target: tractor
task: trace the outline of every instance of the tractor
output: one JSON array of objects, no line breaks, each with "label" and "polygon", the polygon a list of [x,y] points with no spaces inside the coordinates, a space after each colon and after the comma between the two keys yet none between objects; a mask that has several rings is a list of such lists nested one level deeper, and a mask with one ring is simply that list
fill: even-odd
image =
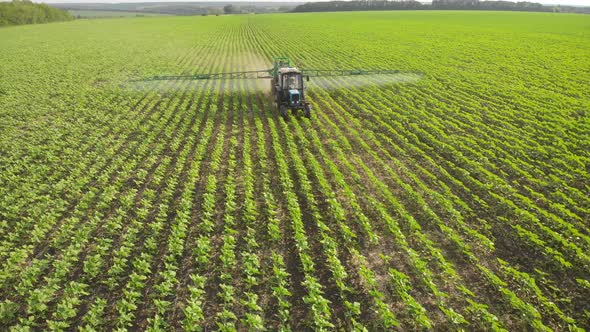
[{"label": "tractor", "polygon": [[[292,65],[289,58],[276,58],[271,81],[271,94],[275,102],[280,113],[283,117],[287,117],[290,109],[293,113],[302,109],[304,117],[311,117],[311,107],[310,103],[306,101],[303,75],[301,71]],[[309,75],[306,79],[309,80]]]}]

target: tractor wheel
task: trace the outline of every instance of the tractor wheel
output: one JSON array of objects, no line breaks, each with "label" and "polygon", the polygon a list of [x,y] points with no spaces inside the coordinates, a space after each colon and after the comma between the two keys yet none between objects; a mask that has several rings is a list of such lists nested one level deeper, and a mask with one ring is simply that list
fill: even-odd
[{"label": "tractor wheel", "polygon": [[282,105],[280,107],[280,113],[282,117],[286,119],[288,116],[288,110],[286,106]]},{"label": "tractor wheel", "polygon": [[306,118],[310,118],[311,116],[311,106],[308,104],[306,104],[304,108],[304,115]]}]

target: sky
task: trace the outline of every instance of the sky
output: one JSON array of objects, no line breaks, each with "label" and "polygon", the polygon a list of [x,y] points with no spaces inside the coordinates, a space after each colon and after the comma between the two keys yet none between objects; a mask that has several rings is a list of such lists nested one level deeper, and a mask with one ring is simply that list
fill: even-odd
[{"label": "sky", "polygon": [[[170,1],[162,0],[33,0],[34,2],[51,3],[121,3],[125,2],[129,3],[134,2],[192,2],[190,1],[199,2],[213,2],[215,1],[199,0],[168,0]],[[576,5],[583,6],[590,6],[590,0],[527,0],[525,1],[536,2],[546,4]],[[321,0],[275,0],[278,2],[308,2],[323,1]],[[256,2],[256,0],[232,0],[235,2]],[[273,2],[273,0],[257,0],[260,1],[269,2]],[[221,1],[233,1],[231,0],[218,0]],[[511,0],[514,1],[523,1],[521,0]],[[417,0],[420,1],[428,1],[426,0]]]}]

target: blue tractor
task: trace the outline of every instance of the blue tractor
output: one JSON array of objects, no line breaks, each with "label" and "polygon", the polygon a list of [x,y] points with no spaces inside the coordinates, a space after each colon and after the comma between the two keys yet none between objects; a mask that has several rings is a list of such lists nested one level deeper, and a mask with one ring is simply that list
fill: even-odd
[{"label": "blue tractor", "polygon": [[298,69],[292,66],[288,58],[276,58],[274,67],[272,71],[271,87],[272,95],[281,115],[286,118],[290,109],[293,112],[302,111],[304,116],[309,118],[311,115],[311,104],[305,100],[305,90],[303,76],[302,72]]}]

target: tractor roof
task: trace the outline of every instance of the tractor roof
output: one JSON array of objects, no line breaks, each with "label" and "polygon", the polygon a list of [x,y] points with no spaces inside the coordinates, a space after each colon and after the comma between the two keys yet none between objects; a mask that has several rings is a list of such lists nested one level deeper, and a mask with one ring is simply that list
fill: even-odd
[{"label": "tractor roof", "polygon": [[279,68],[278,71],[280,74],[291,73],[300,73],[300,70],[294,67],[281,67],[283,68]]}]

